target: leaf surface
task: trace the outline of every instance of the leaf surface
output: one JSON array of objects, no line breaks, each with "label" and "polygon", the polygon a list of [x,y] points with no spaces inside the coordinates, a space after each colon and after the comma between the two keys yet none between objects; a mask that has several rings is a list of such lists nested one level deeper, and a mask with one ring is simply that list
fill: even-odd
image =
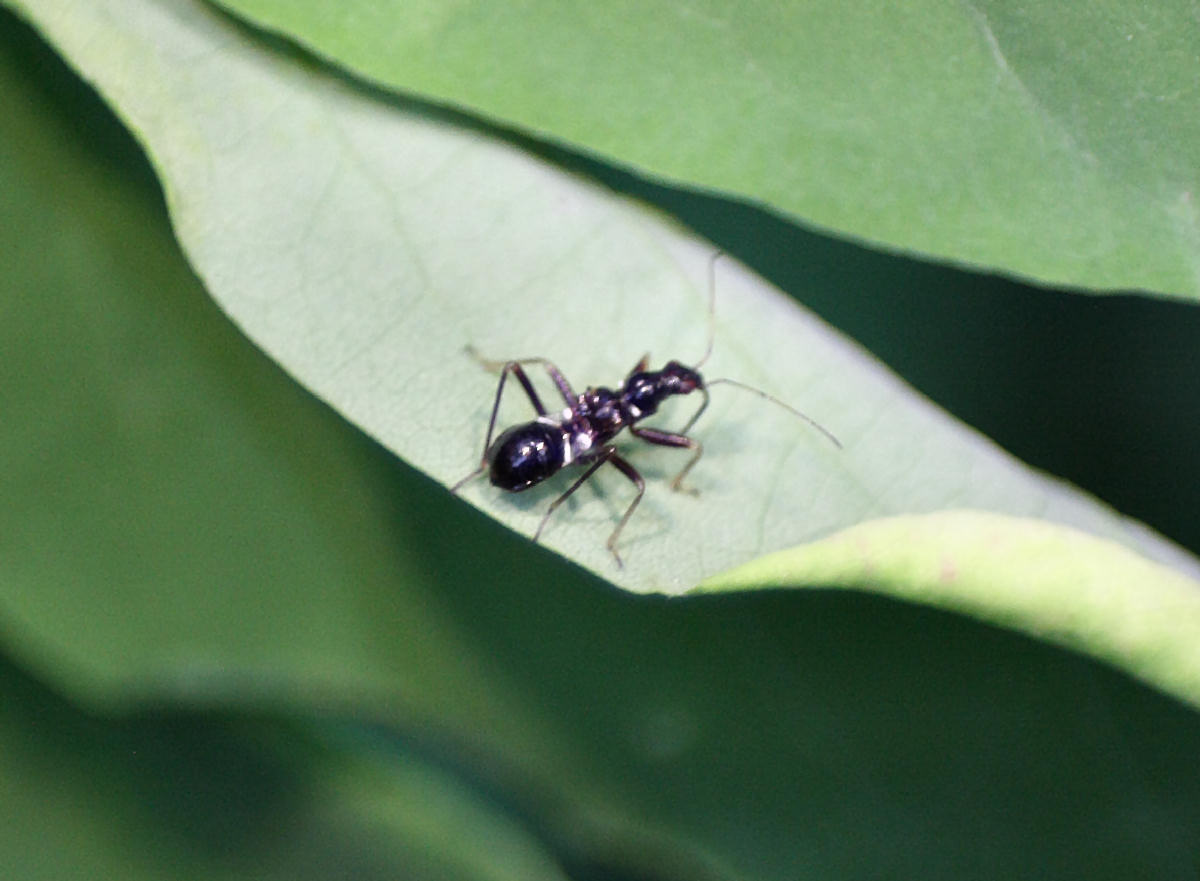
[{"label": "leaf surface", "polygon": [[[239,326],[297,379],[394,452],[446,484],[453,483],[477,464],[496,380],[462,351],[470,343],[494,358],[548,356],[577,384],[616,384],[645,350],[657,352],[656,362],[703,351],[707,334],[705,274],[712,250],[653,214],[527,154],[404,102],[370,94],[255,37],[204,5],[180,0],[104,0],[70,16],[44,10],[38,19],[141,137],[162,178],[181,242],[211,293]],[[619,570],[603,542],[633,497],[632,485],[612,468],[562,508],[543,533],[545,544],[629,590],[679,593],[718,571],[874,517],[966,507],[1044,518],[1126,543],[1153,557],[1195,571],[1195,561],[1078,492],[1030,471],[934,408],[858,349],[754,276],[731,263],[719,266],[715,351],[705,373],[753,383],[796,404],[842,439],[842,451],[783,409],[731,388],[713,389],[714,403],[696,429],[706,454],[690,476],[700,498],[668,492],[662,484],[682,465],[678,451],[642,447],[629,455],[653,487],[621,539],[627,565]],[[567,474],[521,496],[504,495],[479,480],[463,494],[526,535],[533,534],[549,501],[569,486]],[[531,418],[530,407],[513,388],[500,411],[505,425]],[[663,414],[664,428],[680,424],[691,411],[680,403]]]},{"label": "leaf surface", "polygon": [[809,224],[871,242],[1061,285],[1107,291],[1131,288],[1195,297],[1200,293],[1200,81],[1196,76],[1195,11],[1185,0],[1147,4],[1118,0],[1086,4],[977,2],[839,3],[622,2],[588,6],[552,2],[461,2],[222,0],[223,5],[390,89],[451,105],[683,185],[762,202]]},{"label": "leaf surface", "polygon": [[[104,125],[73,112],[46,119],[40,82],[5,104],[0,212],[4,246],[17,256],[5,278],[0,344],[14,368],[0,384],[3,412],[20,414],[1,435],[0,634],[7,649],[91,708],[188,707],[198,718],[173,726],[185,736],[226,709],[357,719],[395,739],[389,763],[318,787],[287,854],[312,855],[330,814],[352,838],[335,864],[395,873],[371,859],[405,837],[403,814],[416,803],[444,817],[442,796],[479,805],[485,818],[500,800],[506,817],[468,827],[491,846],[503,832],[530,878],[544,848],[573,876],[794,880],[798,864],[817,877],[851,877],[883,867],[902,876],[972,877],[1188,877],[1200,827],[1194,781],[1177,774],[1200,745],[1196,714],[1077,657],[956,617],[844,592],[754,591],[673,603],[612,590],[561,559],[514,537],[362,437],[249,348],[209,303],[180,262],[151,182],[139,186],[99,148]],[[220,740],[216,767],[187,758],[153,763],[123,738],[107,753],[64,768],[64,758],[93,737],[37,702],[26,712],[6,693],[0,705],[14,820],[4,828],[40,866],[28,824],[59,823],[62,802],[82,803],[83,826],[64,821],[58,875],[102,874],[77,842],[122,835],[105,870],[151,841],[148,873],[173,859],[169,805],[196,803],[180,771],[196,774],[197,786],[254,784],[255,775],[223,764],[230,744]],[[134,824],[96,792],[120,796],[138,773],[156,798],[134,798]],[[415,746],[434,755],[431,790],[397,785],[396,774],[426,775]],[[259,855],[261,826],[236,824]],[[324,864],[311,859],[281,877],[301,877]],[[148,732],[160,760],[170,736]],[[219,838],[207,842],[235,877]],[[113,759],[117,774],[89,777]]]}]

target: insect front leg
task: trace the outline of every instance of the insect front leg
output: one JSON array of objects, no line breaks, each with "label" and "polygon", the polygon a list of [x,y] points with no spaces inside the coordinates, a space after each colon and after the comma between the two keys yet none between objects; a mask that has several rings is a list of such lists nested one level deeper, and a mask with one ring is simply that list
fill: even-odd
[{"label": "insect front leg", "polygon": [[672,490],[685,492],[691,495],[698,495],[698,489],[682,487],[682,481],[699,460],[703,452],[703,446],[699,441],[685,435],[635,425],[630,427],[631,433],[645,441],[658,445],[690,449],[694,451],[691,458],[684,467],[673,479],[670,484]]},{"label": "insect front leg", "polygon": [[710,396],[707,388],[702,387],[698,389],[702,397],[702,403],[678,434],[683,435],[687,435],[690,430],[700,418],[709,405],[710,400]]}]

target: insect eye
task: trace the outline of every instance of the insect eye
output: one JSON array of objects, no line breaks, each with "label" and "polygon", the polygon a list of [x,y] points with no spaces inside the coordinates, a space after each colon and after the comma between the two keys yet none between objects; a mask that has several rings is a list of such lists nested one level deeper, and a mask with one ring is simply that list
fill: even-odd
[{"label": "insect eye", "polygon": [[671,361],[665,367],[662,372],[664,379],[669,382],[673,394],[686,394],[704,385],[699,374],[693,369],[685,366],[676,361]]}]

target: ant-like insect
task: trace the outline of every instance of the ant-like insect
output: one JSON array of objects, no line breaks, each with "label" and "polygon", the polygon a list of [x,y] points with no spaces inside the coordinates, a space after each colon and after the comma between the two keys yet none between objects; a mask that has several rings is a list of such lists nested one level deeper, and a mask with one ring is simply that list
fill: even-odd
[{"label": "ant-like insect", "polygon": [[[841,444],[835,436],[812,418],[762,390],[728,378],[705,381],[698,370],[711,355],[714,340],[715,266],[723,252],[716,252],[709,262],[709,337],[705,354],[693,368],[672,360],[660,371],[648,371],[649,354],[641,358],[618,388],[588,387],[583,394],[576,394],[560,370],[546,358],[532,357],[499,362],[482,358],[471,346],[467,350],[488,369],[501,371],[479,467],[452,486],[452,493],[487,470],[492,485],[509,492],[520,492],[538,484],[570,465],[589,465],[582,475],[548,507],[532,539],[537,542],[552,513],[603,465],[609,462],[635,485],[637,493],[606,543],[618,566],[623,565],[616,548],[618,538],[645,493],[645,481],[638,471],[619,454],[611,442],[625,427],[635,436],[652,444],[693,450],[692,456],[670,483],[672,490],[697,493],[682,486],[682,481],[701,457],[703,446],[687,434],[709,405],[709,387],[725,383],[753,393],[784,408],[820,431],[840,450]],[[503,390],[509,374],[515,375],[538,415],[535,420],[511,427],[492,440]],[[699,390],[704,400],[679,433],[636,424],[655,413],[666,397],[689,394]],[[556,414],[548,413],[522,366],[542,364],[563,398],[567,408]]]}]

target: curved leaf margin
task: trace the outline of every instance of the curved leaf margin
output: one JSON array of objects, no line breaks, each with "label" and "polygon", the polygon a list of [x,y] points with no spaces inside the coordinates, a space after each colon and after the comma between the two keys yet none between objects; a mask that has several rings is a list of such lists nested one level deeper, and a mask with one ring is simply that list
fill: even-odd
[{"label": "curved leaf margin", "polygon": [[1193,705],[1200,708],[1200,581],[1147,559],[1118,544],[1061,525],[979,511],[964,510],[868,521],[810,544],[769,555],[705,581],[696,592],[722,592],[794,585],[864,589],[904,600],[957,611],[988,622],[1006,626],[1101,659]]},{"label": "curved leaf margin", "polygon": [[1200,141],[1200,90],[1194,72],[1194,12],[1187,3],[1109,4],[930,2],[894,6],[821,2],[732,5],[712,0],[567,6],[548,0],[517,3],[471,2],[218,0],[235,15],[285,36],[382,87],[427,97],[672,181],[764,203],[821,228],[897,249],[1096,291],[1134,289],[1200,297],[1200,165],[1192,145]]}]

